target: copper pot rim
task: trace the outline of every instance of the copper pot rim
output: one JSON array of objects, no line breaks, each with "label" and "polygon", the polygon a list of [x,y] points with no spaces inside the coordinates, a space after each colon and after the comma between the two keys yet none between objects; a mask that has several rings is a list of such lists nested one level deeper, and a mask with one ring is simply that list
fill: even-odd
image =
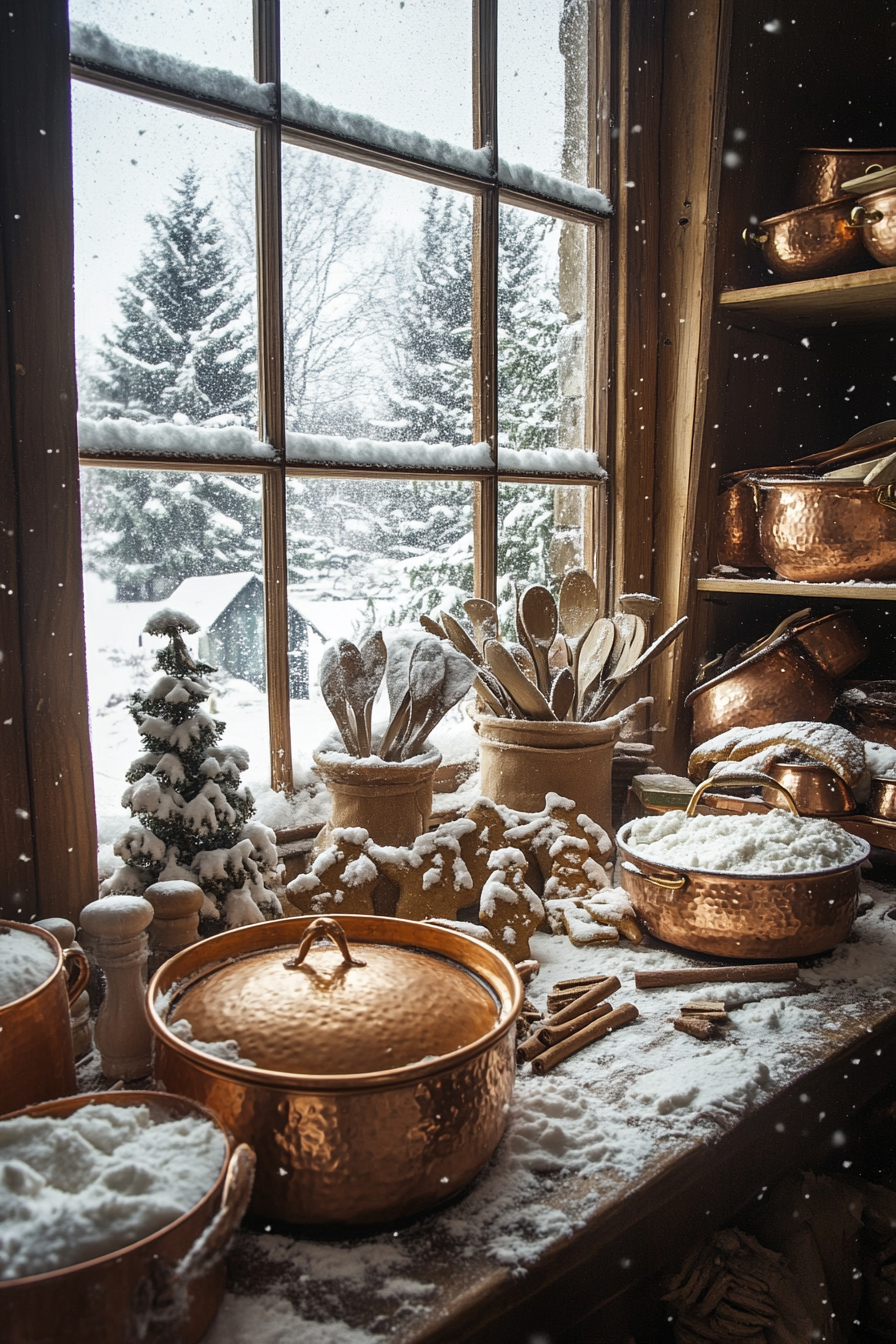
[{"label": "copper pot rim", "polygon": [[871,192],[858,198],[858,204],[864,206],[889,197],[896,196],[896,185],[886,188]]},{"label": "copper pot rim", "polygon": [[0,1017],[11,1010],[18,1009],[43,991],[46,987],[58,974],[64,963],[62,948],[55,936],[47,930],[34,925],[25,924],[21,922],[0,919],[0,928],[7,927],[37,934],[43,937],[57,955],[57,962],[53,970],[36,988],[0,1007]]},{"label": "copper pot rim", "polygon": [[[855,835],[851,835],[852,840],[863,847],[863,852],[853,860],[835,867],[782,873],[739,873],[731,871],[710,870],[694,867],[677,866],[673,864],[660,864],[630,849],[626,843],[627,833],[635,822],[631,821],[624,824],[617,834],[617,846],[626,856],[622,863],[628,863],[630,871],[638,872],[638,865],[655,870],[657,874],[687,877],[691,874],[701,877],[728,878],[737,881],[776,882],[801,881],[824,878],[848,872],[858,867],[868,856],[871,847],[869,842]],[[826,818],[806,818],[814,821]],[[720,780],[720,787],[725,782]]]},{"label": "copper pot rim", "polygon": [[759,228],[781,224],[789,220],[796,220],[814,214],[820,214],[838,207],[847,207],[851,208],[856,204],[854,196],[842,196],[798,208],[760,221]]},{"label": "copper pot rim", "polygon": [[684,701],[685,708],[691,706],[702,694],[735,677],[746,669],[755,666],[770,655],[789,644],[797,646],[794,651],[798,659],[808,659],[817,666],[814,659],[795,638],[793,631],[789,629],[780,636],[774,642],[759,650],[751,656],[737,663],[709,681],[704,682],[690,691]]},{"label": "copper pot rim", "polygon": [[871,783],[882,783],[891,786],[896,786],[896,776],[891,776],[871,775]]},{"label": "copper pot rim", "polygon": [[[389,1090],[451,1071],[491,1049],[513,1026],[522,1008],[524,989],[514,966],[502,953],[470,935],[420,922],[373,915],[341,915],[337,917],[352,945],[365,943],[383,946],[398,946],[427,955],[444,956],[468,974],[477,974],[467,962],[440,949],[438,943],[450,945],[455,939],[483,954],[511,989],[509,1006],[503,1006],[492,981],[487,982],[489,991],[499,997],[497,1024],[486,1033],[449,1054],[389,1070],[339,1074],[304,1074],[239,1065],[210,1055],[175,1036],[155,1010],[155,997],[166,992],[160,985],[180,959],[188,959],[198,945],[207,948],[238,936],[243,939],[266,929],[305,928],[319,917],[309,915],[245,926],[213,936],[178,953],[157,970],[147,987],[144,1005],[150,1028],[166,1047],[202,1069],[227,1080],[293,1092],[335,1093]],[[226,951],[190,978],[192,983],[234,960],[293,945],[291,941],[274,941],[228,956]],[[399,934],[410,929],[425,930],[435,945],[429,947],[410,938],[397,944],[389,940],[387,926]],[[384,937],[358,937],[358,930],[374,921],[383,931]],[[169,990],[178,982],[170,978]]]},{"label": "copper pot rim", "polygon": [[141,1105],[165,1107],[167,1103],[174,1102],[181,1110],[188,1109],[213,1122],[224,1138],[225,1150],[221,1168],[213,1185],[192,1207],[148,1236],[100,1256],[37,1274],[13,1279],[0,1279],[0,1296],[4,1289],[44,1283],[50,1285],[76,1271],[90,1270],[121,1259],[167,1236],[191,1217],[200,1205],[222,1191],[235,1145],[231,1135],[216,1113],[201,1103],[181,1094],[150,1091],[123,1091],[88,1093],[46,1101],[0,1116],[2,1120],[51,1115],[58,1111],[61,1116],[71,1114],[87,1105],[108,1103],[123,1107]]}]

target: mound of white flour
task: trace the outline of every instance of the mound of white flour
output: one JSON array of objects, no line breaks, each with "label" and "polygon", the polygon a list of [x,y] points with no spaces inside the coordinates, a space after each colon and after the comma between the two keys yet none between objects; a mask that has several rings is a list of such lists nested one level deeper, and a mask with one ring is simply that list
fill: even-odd
[{"label": "mound of white flour", "polygon": [[46,941],[40,935],[13,928],[0,932],[0,1008],[36,989],[47,980],[55,968],[57,955]]},{"label": "mound of white flour", "polygon": [[763,814],[738,814],[698,815],[688,819],[680,810],[634,820],[626,844],[630,850],[655,862],[677,867],[746,875],[755,874],[802,873],[835,868],[860,858],[865,847],[834,823],[824,819],[799,817],[778,808]]},{"label": "mound of white flour", "polygon": [[73,1265],[119,1250],[156,1232],[189,1211],[215,1183],[226,1155],[223,1135],[211,1121],[192,1116],[154,1123],[146,1106],[125,1107],[94,1103],[65,1118],[0,1119],[0,1279],[20,1278]]}]

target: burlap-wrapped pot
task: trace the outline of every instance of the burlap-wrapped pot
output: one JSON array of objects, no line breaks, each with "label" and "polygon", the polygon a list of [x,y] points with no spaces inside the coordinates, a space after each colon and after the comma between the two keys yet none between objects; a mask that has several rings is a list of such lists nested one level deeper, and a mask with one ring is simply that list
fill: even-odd
[{"label": "burlap-wrapped pot", "polygon": [[611,785],[613,750],[619,731],[619,723],[613,720],[595,723],[530,721],[477,715],[474,721],[480,738],[481,791],[483,795],[518,811],[535,812],[544,808],[546,794],[552,792],[574,800],[578,808],[612,835],[612,800]]},{"label": "burlap-wrapped pot", "polygon": [[316,841],[316,849],[327,848],[330,830],[337,827],[362,827],[380,845],[410,846],[416,838],[428,830],[432,807],[433,779],[441,761],[441,753],[428,741],[420,754],[407,761],[387,762],[371,757],[361,760],[347,754],[339,737],[334,734],[323,741],[313,754],[317,770],[327,786],[331,799],[331,814],[329,822]]}]

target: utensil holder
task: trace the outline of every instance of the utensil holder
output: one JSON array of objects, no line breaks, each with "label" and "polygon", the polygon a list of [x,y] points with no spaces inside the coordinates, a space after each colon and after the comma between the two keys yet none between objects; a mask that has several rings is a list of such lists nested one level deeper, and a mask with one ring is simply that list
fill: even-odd
[{"label": "utensil holder", "polygon": [[350,758],[325,743],[313,753],[317,771],[325,783],[331,798],[331,814],[314,847],[319,850],[328,846],[330,833],[337,827],[361,827],[380,845],[409,845],[428,830],[432,804],[434,776],[441,762],[441,754],[431,746],[426,754],[407,762],[368,762]]}]

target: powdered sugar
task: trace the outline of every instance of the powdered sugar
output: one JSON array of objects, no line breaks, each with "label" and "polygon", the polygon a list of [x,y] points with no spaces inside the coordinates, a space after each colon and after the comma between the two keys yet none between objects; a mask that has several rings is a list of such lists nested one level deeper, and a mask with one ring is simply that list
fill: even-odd
[{"label": "powdered sugar", "polygon": [[677,810],[657,816],[636,819],[620,838],[634,854],[679,868],[747,875],[770,875],[780,873],[803,873],[833,869],[863,859],[867,851],[866,846],[834,823],[823,819],[798,817],[777,808],[764,814],[686,816]]},{"label": "powdered sugar", "polygon": [[0,930],[0,1008],[33,991],[45,982],[54,971],[58,955],[42,936],[21,929],[12,928]]}]

